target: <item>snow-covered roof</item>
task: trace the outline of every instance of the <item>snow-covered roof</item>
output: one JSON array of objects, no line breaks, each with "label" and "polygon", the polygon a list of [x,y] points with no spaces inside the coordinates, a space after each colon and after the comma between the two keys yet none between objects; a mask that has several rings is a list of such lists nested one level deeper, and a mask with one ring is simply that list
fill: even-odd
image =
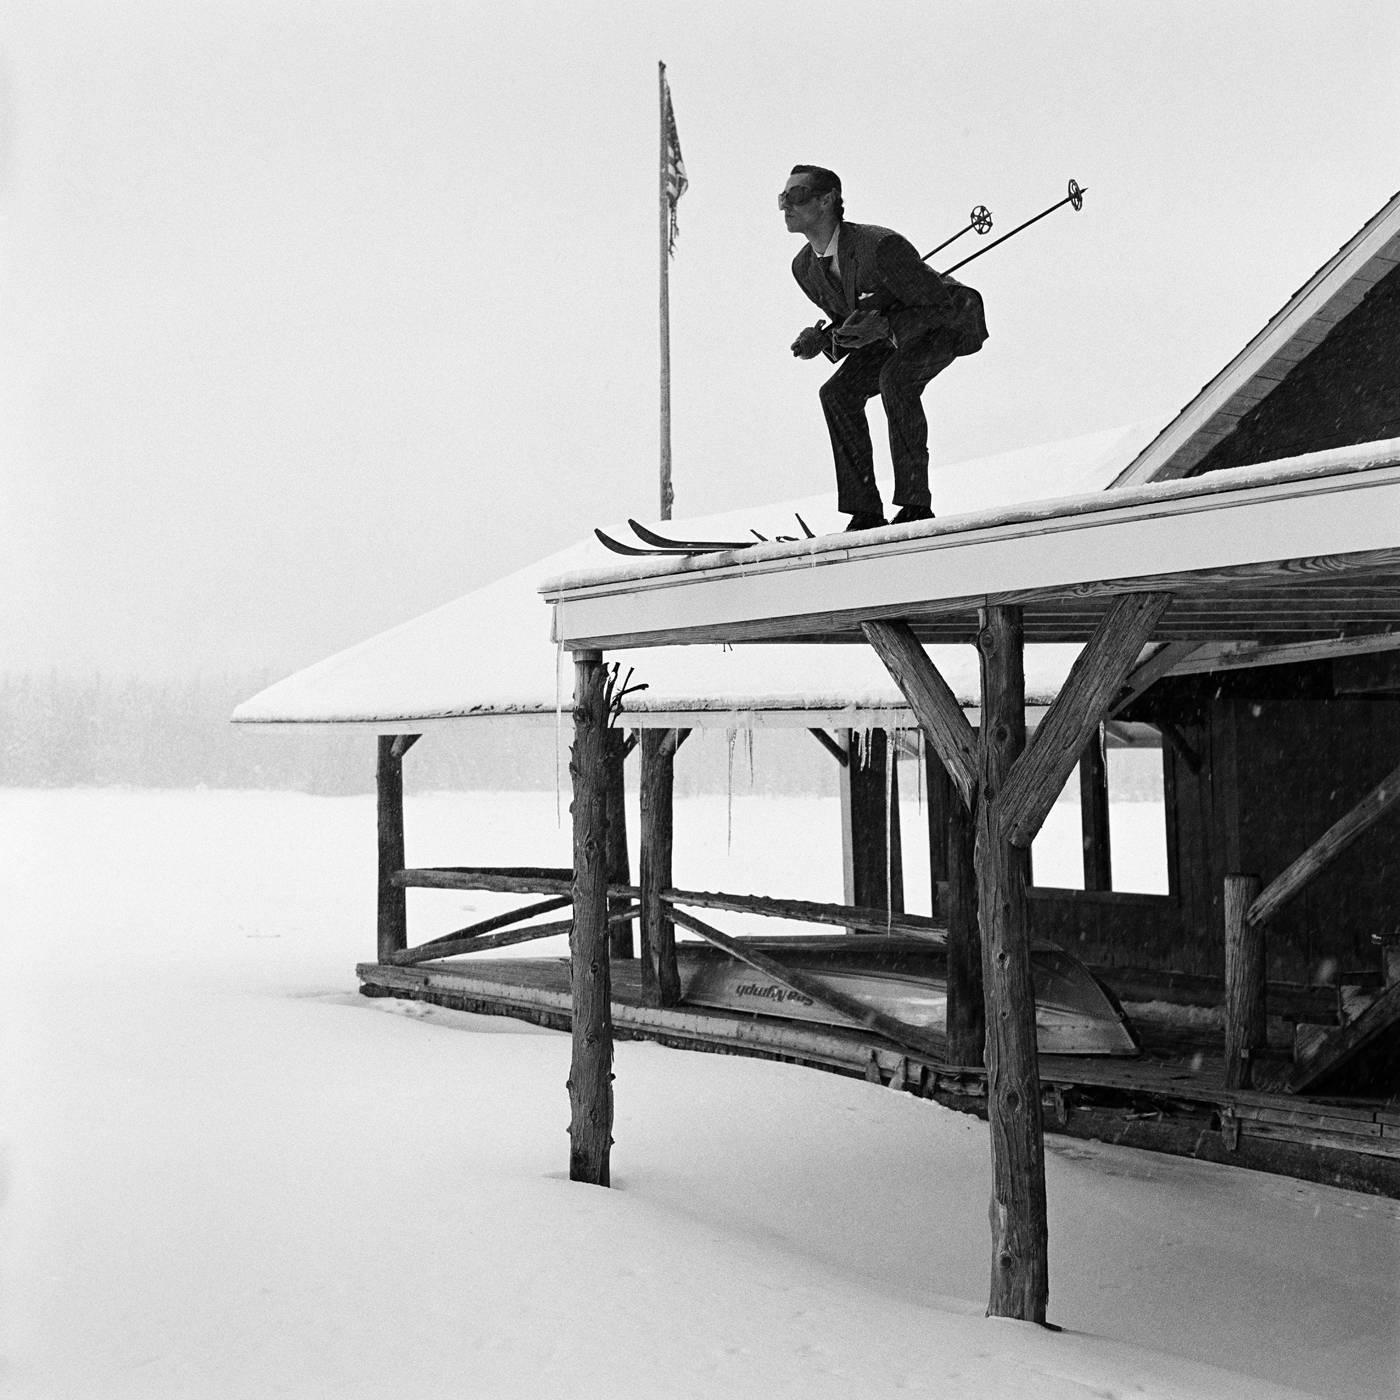
[{"label": "snow-covered roof", "polygon": [[1113,485],[1124,486],[1188,476],[1213,448],[1236,429],[1243,417],[1271,394],[1294,368],[1320,346],[1335,326],[1362,302],[1369,291],[1400,263],[1400,196],[1399,192],[1303,285],[1268,323],[1129,464]]},{"label": "snow-covered roof", "polygon": [[1110,599],[1124,594],[1159,593],[1172,604],[1154,621],[1153,640],[1186,644],[1308,642],[1322,648],[1368,636],[1379,649],[1395,632],[1400,490],[1400,437],[1121,490],[1099,491],[903,526],[683,558],[648,561],[646,571],[618,565],[558,576],[541,586],[554,607],[554,634],[568,649],[614,649],[660,644],[859,642],[871,619],[900,618],[930,650],[976,638],[980,608],[989,597],[1018,604],[1028,643],[1084,642],[1098,629]]},{"label": "snow-covered roof", "polygon": [[[549,611],[537,591],[544,580],[621,562],[592,537],[290,676],[239,705],[232,719],[245,724],[351,724],[388,732],[477,716],[553,714],[572,697],[571,661],[549,639]],[[636,648],[615,655],[648,688],[627,697],[630,724],[863,726],[911,722],[904,699],[869,647],[714,646]],[[939,519],[1053,496],[1102,491],[1156,426],[1142,424],[935,468],[932,483]],[[768,537],[801,533],[797,515],[819,534],[841,530],[845,522],[828,491],[822,496],[660,526],[675,538],[744,538],[754,529]],[[1027,657],[1027,702],[1042,705],[1055,695],[1078,649],[1069,645],[1034,648]],[[966,646],[937,649],[939,668],[969,708],[980,695],[976,652]],[[632,537],[625,524],[603,527],[619,537]]]}]

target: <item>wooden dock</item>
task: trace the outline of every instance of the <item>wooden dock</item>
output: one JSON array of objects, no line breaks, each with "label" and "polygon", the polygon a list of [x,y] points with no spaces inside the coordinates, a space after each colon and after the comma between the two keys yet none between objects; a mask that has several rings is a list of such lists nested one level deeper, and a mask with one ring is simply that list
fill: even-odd
[{"label": "wooden dock", "polygon": [[[1136,1059],[1041,1055],[1040,1062],[1045,1131],[1207,1160],[1400,1198],[1400,1106],[1365,1100],[1331,1100],[1225,1087],[1221,1038],[1138,1018],[1144,1053]],[[612,963],[612,1016],[617,1037],[649,1040],[678,1049],[766,1058],[856,1077],[930,1098],[957,1110],[986,1116],[986,1072],[920,1057],[866,1030],[821,1026],[710,1008],[646,1006],[642,1002],[638,962],[618,959]],[[366,962],[356,968],[364,995],[414,999],[481,1014],[507,1016],[566,1031],[572,1025],[568,959],[476,957],[402,966]],[[1280,1084],[1288,1066],[1279,1064]]]}]

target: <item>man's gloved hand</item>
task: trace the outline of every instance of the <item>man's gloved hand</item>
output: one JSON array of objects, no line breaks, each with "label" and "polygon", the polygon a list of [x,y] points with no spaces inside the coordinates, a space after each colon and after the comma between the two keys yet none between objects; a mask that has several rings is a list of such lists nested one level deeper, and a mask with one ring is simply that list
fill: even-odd
[{"label": "man's gloved hand", "polygon": [[794,356],[805,360],[814,358],[824,352],[830,344],[830,329],[824,319],[811,327],[803,329],[790,347]]},{"label": "man's gloved hand", "polygon": [[885,316],[874,310],[857,309],[835,331],[836,344],[849,350],[889,339],[889,324]]}]

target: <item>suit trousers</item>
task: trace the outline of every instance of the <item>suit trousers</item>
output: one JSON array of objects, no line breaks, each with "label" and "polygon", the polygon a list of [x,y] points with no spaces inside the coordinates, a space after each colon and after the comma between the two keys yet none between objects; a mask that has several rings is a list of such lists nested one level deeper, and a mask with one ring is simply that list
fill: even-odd
[{"label": "suit trousers", "polygon": [[866,410],[867,401],[879,393],[887,422],[895,486],[893,499],[896,506],[930,508],[928,429],[921,398],[925,386],[955,358],[956,333],[942,328],[896,348],[886,343],[859,348],[845,356],[836,372],[822,385],[820,396],[832,444],[838,490],[838,510],[847,514],[883,513],[883,505],[875,479],[872,444]]}]

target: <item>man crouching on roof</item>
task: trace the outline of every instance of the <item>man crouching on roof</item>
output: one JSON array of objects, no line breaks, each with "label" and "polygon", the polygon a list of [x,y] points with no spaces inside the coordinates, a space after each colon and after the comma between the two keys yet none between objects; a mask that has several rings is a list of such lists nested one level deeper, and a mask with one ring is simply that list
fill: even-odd
[{"label": "man crouching on roof", "polygon": [[791,265],[799,286],[829,317],[802,331],[791,347],[794,356],[809,360],[820,354],[841,365],[819,391],[834,453],[839,510],[852,516],[846,530],[863,530],[887,523],[875,476],[866,404],[878,392],[887,418],[894,480],[895,525],[932,518],[927,423],[921,400],[923,388],[957,356],[978,350],[987,336],[980,295],[925,265],[910,241],[888,228],[845,221],[840,178],[831,171],[814,165],[796,165],[778,198],[788,231],[804,234],[807,241]]}]

